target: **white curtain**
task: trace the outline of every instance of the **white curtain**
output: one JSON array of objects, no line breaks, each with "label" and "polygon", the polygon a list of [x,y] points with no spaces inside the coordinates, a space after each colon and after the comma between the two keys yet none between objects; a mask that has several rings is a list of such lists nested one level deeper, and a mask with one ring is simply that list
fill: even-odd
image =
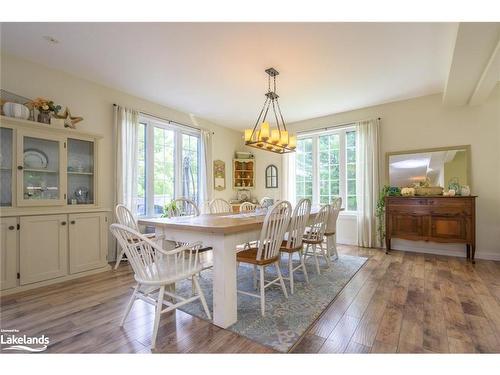
[{"label": "white curtain", "polygon": [[118,106],[114,106],[114,124],[115,146],[115,179],[116,183],[115,196],[115,200],[116,204],[122,203],[129,208],[134,215],[136,211],[136,204],[135,199],[137,195],[137,154],[138,120],[139,112]]},{"label": "white curtain", "polygon": [[206,213],[208,208],[208,203],[212,198],[213,193],[212,186],[212,180],[213,182],[212,173],[212,132],[205,130],[201,130],[201,163],[200,174],[201,172],[200,181],[200,207],[203,213]]},{"label": "white curtain", "polygon": [[356,133],[357,137],[356,146],[356,182],[357,201],[358,215],[357,220],[358,246],[367,247],[373,247],[377,245],[377,226],[375,212],[380,186],[379,187],[380,179],[379,130],[380,124],[378,119],[371,119],[373,120],[362,121],[356,124]]}]

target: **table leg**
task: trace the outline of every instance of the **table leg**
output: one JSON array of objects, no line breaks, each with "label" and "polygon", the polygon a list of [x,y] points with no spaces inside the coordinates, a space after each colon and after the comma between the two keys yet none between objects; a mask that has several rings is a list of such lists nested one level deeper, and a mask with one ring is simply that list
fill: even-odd
[{"label": "table leg", "polygon": [[226,236],[222,234],[213,235],[213,245],[214,249],[213,256],[214,263],[213,282],[213,323],[225,329],[237,321],[237,307],[236,268],[236,243],[231,240],[231,236]]}]

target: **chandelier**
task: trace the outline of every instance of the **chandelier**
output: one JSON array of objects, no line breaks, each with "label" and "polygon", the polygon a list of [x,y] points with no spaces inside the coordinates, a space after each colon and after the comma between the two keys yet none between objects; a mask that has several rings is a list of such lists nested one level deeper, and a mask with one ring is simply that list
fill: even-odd
[{"label": "chandelier", "polygon": [[[268,92],[265,94],[266,98],[253,129],[245,129],[244,135],[245,143],[248,146],[265,150],[280,154],[295,152],[296,144],[296,135],[290,135],[286,127],[281,111],[278,100],[279,97],[276,92],[276,76],[280,73],[272,67],[265,70],[268,75]],[[271,107],[277,128],[271,130],[269,123],[266,119]],[[271,90],[271,78],[273,82],[273,90]]]}]

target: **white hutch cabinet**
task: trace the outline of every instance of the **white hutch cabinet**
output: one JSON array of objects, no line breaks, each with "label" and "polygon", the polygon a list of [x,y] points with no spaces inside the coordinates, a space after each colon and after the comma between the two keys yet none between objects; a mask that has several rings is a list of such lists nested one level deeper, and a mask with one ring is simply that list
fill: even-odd
[{"label": "white hutch cabinet", "polygon": [[99,206],[97,176],[99,135],[80,132],[75,130],[1,116],[0,125],[0,290],[6,294],[103,271],[110,268],[107,262],[108,217],[111,210]]}]

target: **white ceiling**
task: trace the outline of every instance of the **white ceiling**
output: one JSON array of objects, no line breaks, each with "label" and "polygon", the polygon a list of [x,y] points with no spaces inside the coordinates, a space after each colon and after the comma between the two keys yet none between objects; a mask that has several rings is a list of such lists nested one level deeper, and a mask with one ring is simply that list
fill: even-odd
[{"label": "white ceiling", "polygon": [[[199,116],[228,127],[239,128],[252,126],[263,103],[267,84],[264,69],[272,66],[279,70],[278,91],[281,97],[281,107],[286,121],[291,122],[349,110],[443,91],[449,69],[457,28],[455,23],[194,23],[3,23],[2,28],[2,51],[39,63]],[[51,36],[61,43],[51,45],[43,36]]]}]

